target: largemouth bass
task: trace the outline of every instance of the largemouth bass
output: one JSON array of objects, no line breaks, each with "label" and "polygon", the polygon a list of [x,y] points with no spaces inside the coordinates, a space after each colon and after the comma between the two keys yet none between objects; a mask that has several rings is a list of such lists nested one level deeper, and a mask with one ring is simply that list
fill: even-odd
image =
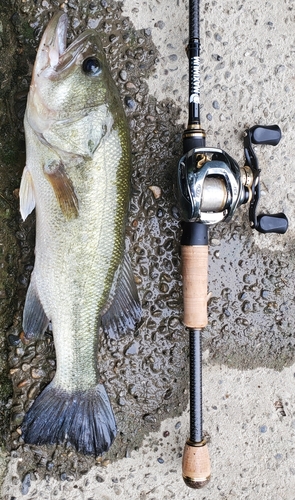
[{"label": "largemouth bass", "polygon": [[97,365],[97,336],[100,325],[111,338],[118,338],[122,333],[134,329],[140,318],[141,310],[129,260],[124,250],[125,221],[129,203],[130,151],[128,130],[124,113],[117,89],[110,75],[98,34],[93,30],[84,31],[68,48],[66,43],[67,29],[67,14],[60,12],[52,18],[44,33],[36,57],[25,115],[26,163],[20,186],[20,208],[23,220],[36,207],[36,230],[35,263],[25,303],[23,322],[24,335],[29,339],[42,335],[51,321],[57,360],[56,373],[52,381],[37,398],[24,418],[22,429],[25,442],[37,444],[70,442],[81,453],[98,455],[109,448],[116,434],[116,425],[110,402],[104,387],[99,381]]}]

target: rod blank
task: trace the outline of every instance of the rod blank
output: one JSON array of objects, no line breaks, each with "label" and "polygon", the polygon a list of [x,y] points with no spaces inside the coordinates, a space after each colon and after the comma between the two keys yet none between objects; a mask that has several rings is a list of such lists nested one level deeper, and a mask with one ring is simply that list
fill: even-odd
[{"label": "rod blank", "polygon": [[191,329],[189,333],[190,339],[190,440],[195,443],[198,443],[202,441],[202,354],[201,335],[201,331]]}]

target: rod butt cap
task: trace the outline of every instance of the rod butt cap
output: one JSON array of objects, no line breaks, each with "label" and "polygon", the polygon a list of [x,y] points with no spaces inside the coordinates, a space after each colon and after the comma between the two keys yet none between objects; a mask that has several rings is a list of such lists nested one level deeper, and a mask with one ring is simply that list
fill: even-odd
[{"label": "rod butt cap", "polygon": [[200,480],[196,480],[186,477],[183,476],[183,479],[186,485],[191,488],[194,489],[200,489],[204,487],[208,484],[210,480],[210,475],[208,478]]},{"label": "rod butt cap", "polygon": [[182,471],[183,479],[186,485],[194,489],[200,489],[207,485],[210,479],[211,473],[210,461],[208,449],[207,444],[205,440],[199,443],[195,443],[188,439],[185,445],[183,456],[182,465]]}]

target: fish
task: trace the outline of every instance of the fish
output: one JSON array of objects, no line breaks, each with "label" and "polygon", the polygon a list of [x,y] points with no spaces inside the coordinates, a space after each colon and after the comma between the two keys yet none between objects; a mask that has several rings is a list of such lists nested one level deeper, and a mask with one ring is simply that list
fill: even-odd
[{"label": "fish", "polygon": [[52,380],[37,397],[24,417],[21,428],[24,442],[35,445],[67,443],[83,454],[98,456],[109,449],[117,433],[117,427],[111,404],[98,370],[98,336],[102,329],[109,338],[116,339],[136,329],[141,319],[141,307],[129,256],[125,247],[126,221],[130,197],[131,156],[129,130],[118,90],[112,78],[97,30],[87,29],[67,46],[68,15],[60,10],[50,20],[43,34],[36,56],[24,119],[26,150],[26,162],[20,184],[20,212],[24,221],[35,208],[36,218],[35,260],[25,301],[22,326],[24,338],[32,340],[40,338],[51,323],[56,355],[56,371]]}]

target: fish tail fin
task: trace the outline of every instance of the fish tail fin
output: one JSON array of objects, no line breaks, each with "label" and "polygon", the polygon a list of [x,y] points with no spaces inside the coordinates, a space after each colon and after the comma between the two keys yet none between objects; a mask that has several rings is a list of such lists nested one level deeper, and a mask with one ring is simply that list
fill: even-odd
[{"label": "fish tail fin", "polygon": [[104,386],[100,384],[90,390],[70,392],[55,386],[52,382],[39,395],[23,419],[22,430],[23,438],[26,443],[40,445],[46,444],[69,443],[78,451],[84,454],[98,456],[109,449],[116,435],[116,425],[111,405]]}]

